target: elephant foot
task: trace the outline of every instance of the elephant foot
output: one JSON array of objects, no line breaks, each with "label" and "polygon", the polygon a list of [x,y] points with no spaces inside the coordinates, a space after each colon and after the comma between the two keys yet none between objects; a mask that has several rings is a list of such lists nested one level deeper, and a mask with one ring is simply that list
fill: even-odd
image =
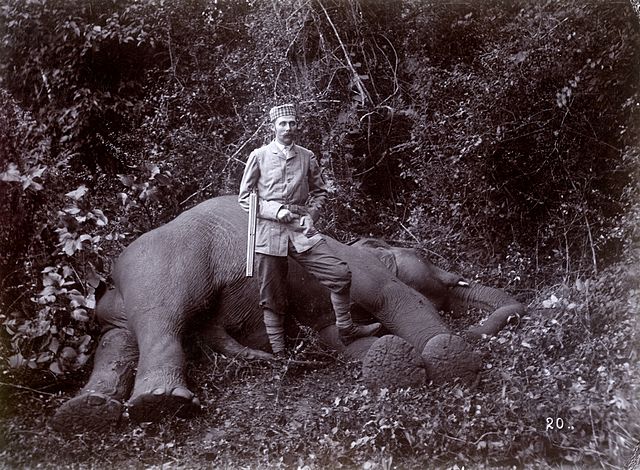
[{"label": "elephant foot", "polygon": [[131,398],[127,404],[129,409],[129,415],[132,420],[139,422],[148,422],[157,421],[167,417],[173,417],[188,418],[193,416],[200,411],[200,402],[191,391],[181,385],[171,389],[164,387],[160,387],[148,392],[142,393]]},{"label": "elephant foot", "polygon": [[473,384],[476,380],[482,363],[481,356],[473,350],[472,346],[459,336],[448,334],[439,334],[428,341],[423,350],[422,354],[422,358],[425,364],[429,379],[438,384],[447,382],[456,378],[460,378],[464,382],[468,384]]},{"label": "elephant foot", "polygon": [[363,380],[368,387],[375,388],[396,388],[411,387],[423,385],[426,381],[425,367],[421,357],[413,346],[399,336],[391,335],[386,335],[376,341],[367,352],[362,365]]},{"label": "elephant foot", "polygon": [[99,392],[87,392],[73,398],[62,405],[55,413],[50,422],[53,429],[61,433],[68,434],[79,433],[89,431],[107,431],[113,429],[120,423],[123,413],[124,408],[121,402]]}]

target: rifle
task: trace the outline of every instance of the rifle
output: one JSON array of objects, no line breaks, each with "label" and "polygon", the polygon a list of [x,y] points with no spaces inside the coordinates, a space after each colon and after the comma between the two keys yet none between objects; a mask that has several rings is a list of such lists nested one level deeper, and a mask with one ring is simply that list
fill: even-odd
[{"label": "rifle", "polygon": [[246,277],[253,277],[254,260],[255,256],[256,233],[258,202],[257,194],[254,189],[249,196],[249,208],[248,231],[246,257]]}]

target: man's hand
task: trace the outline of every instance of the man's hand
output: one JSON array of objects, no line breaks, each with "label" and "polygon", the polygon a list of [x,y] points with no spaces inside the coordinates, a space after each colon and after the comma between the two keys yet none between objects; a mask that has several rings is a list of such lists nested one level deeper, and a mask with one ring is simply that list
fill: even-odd
[{"label": "man's hand", "polygon": [[293,213],[287,209],[283,207],[277,212],[276,216],[278,220],[278,221],[282,222],[287,223],[291,222],[295,217]]},{"label": "man's hand", "polygon": [[314,226],[314,224],[313,220],[310,216],[306,215],[300,218],[300,224],[303,228],[303,234],[309,238],[317,234],[318,233]]}]

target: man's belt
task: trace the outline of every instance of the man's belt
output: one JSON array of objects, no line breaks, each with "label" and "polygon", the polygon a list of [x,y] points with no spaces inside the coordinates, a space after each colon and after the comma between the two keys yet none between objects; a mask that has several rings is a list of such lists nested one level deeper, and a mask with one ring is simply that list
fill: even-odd
[{"label": "man's belt", "polygon": [[309,215],[309,212],[306,206],[302,205],[288,204],[284,204],[284,208],[295,214],[302,215]]}]

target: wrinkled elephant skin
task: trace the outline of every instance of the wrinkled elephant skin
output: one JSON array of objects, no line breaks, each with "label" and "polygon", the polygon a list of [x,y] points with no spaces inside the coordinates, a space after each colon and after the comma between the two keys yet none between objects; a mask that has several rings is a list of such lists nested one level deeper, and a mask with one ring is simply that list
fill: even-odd
[{"label": "wrinkled elephant skin", "polygon": [[[239,207],[235,195],[208,200],[185,212],[172,221],[141,236],[122,252],[112,271],[113,287],[97,302],[96,315],[105,329],[95,353],[93,370],[88,382],[78,395],[61,406],[52,419],[54,429],[65,432],[112,428],[118,424],[125,408],[133,419],[141,421],[154,420],[164,416],[190,416],[200,408],[200,402],[188,386],[185,377],[185,353],[182,346],[183,338],[196,330],[200,344],[221,353],[257,359],[272,359],[258,304],[257,280],[244,277],[247,217]],[[457,276],[435,269],[426,274],[431,279],[424,279],[410,253],[391,253],[397,265],[391,270],[387,259],[381,259],[382,248],[346,245],[327,237],[327,242],[336,255],[348,263],[352,272],[352,300],[355,308],[371,313],[397,340],[364,338],[346,347],[339,341],[327,291],[292,261],[290,265],[290,311],[300,323],[315,328],[326,343],[353,358],[366,359],[370,376],[390,368],[398,370],[393,358],[411,356],[407,371],[424,368],[431,379],[460,377],[467,380],[478,368],[478,357],[463,339],[451,334],[428,295],[440,304],[449,292],[462,288],[449,286]],[[484,331],[491,335],[499,321]],[[409,383],[422,379],[407,377]],[[397,277],[406,276],[406,283]]]},{"label": "wrinkled elephant skin", "polygon": [[362,376],[366,385],[373,388],[387,388],[396,387],[403,388],[417,386],[425,383],[427,375],[422,357],[413,346],[398,336],[392,335],[386,335],[375,342],[364,357],[362,363]]}]

